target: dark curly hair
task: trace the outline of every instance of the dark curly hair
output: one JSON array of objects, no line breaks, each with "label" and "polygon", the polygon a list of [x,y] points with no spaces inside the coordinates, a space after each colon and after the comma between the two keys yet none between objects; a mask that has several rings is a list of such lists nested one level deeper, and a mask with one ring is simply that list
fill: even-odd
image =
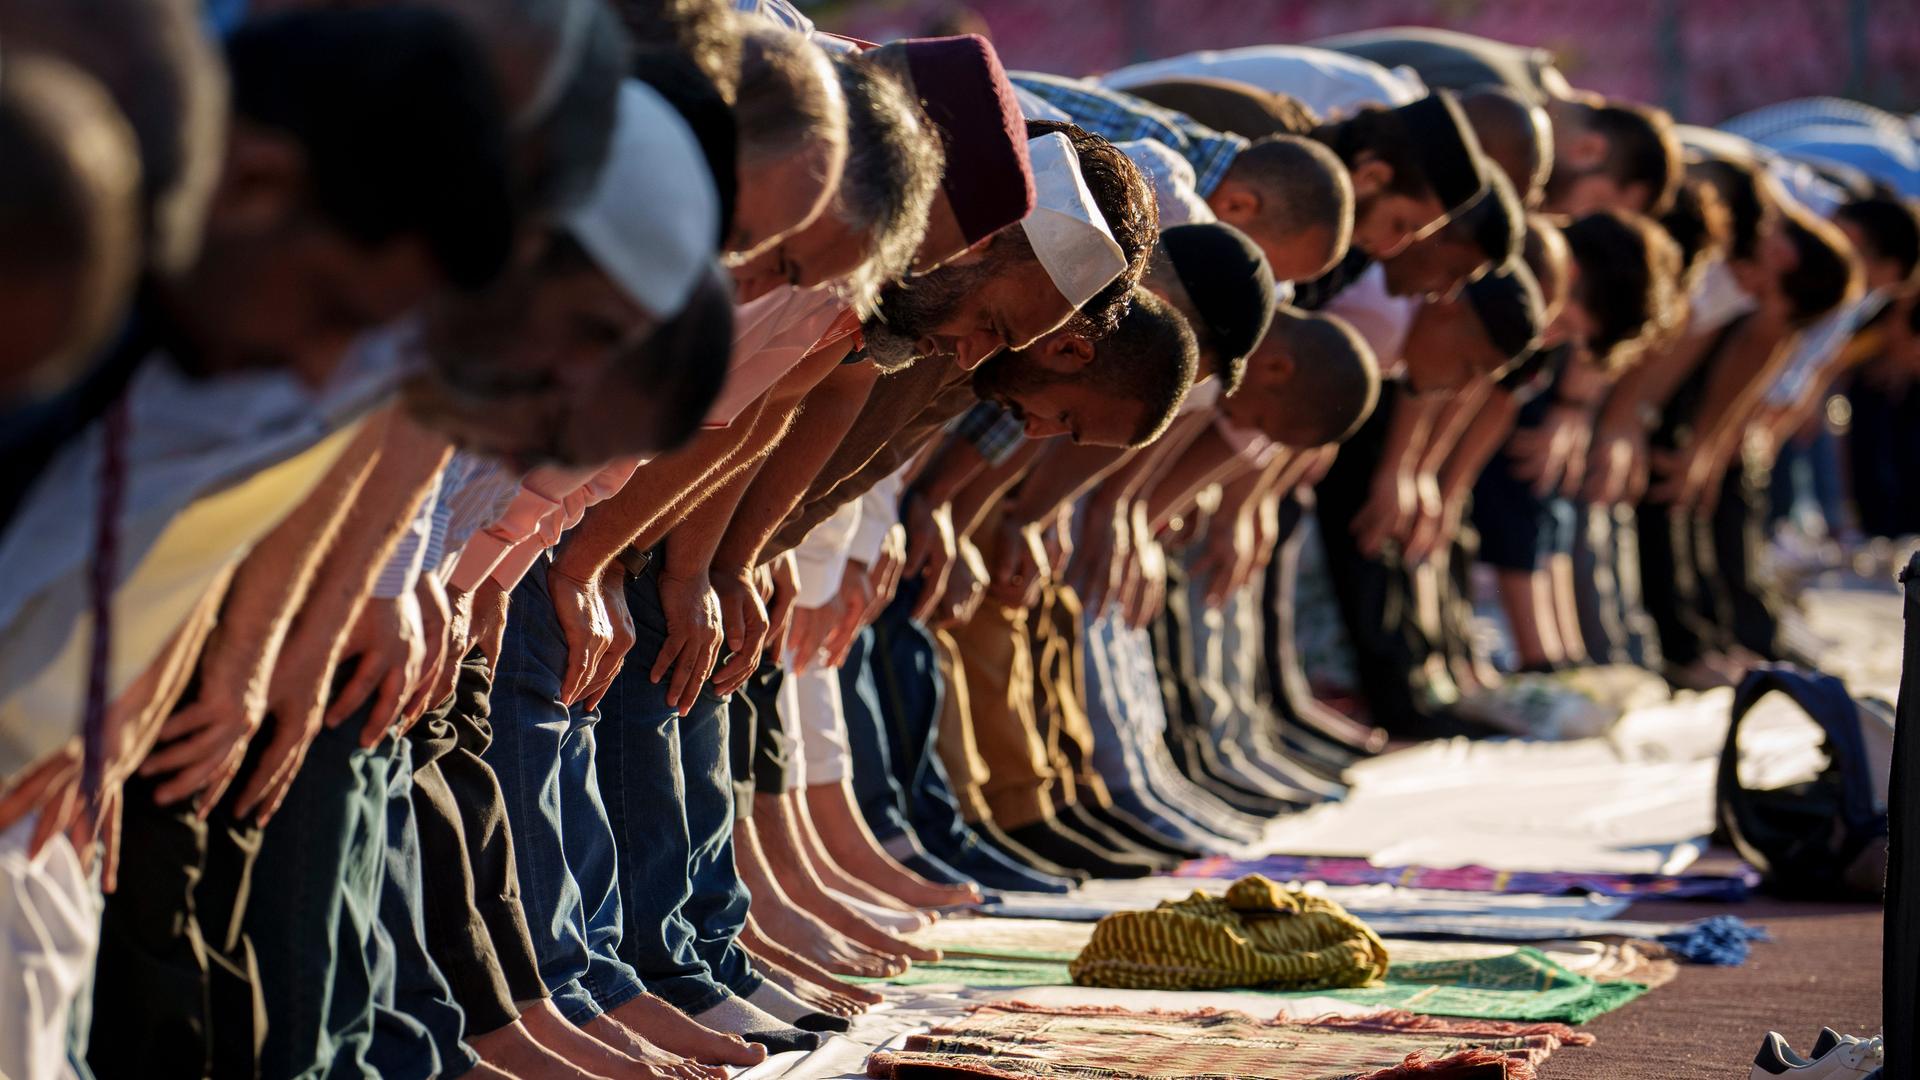
[{"label": "dark curly hair", "polygon": [[1835,211],[1835,220],[1854,224],[1864,236],[1868,249],[1861,255],[1891,260],[1901,269],[1903,287],[1911,288],[1920,281],[1920,208],[1913,202],[1889,193],[1865,196],[1845,203]]},{"label": "dark curly hair", "polygon": [[1851,244],[1837,227],[1808,213],[1793,211],[1782,215],[1783,228],[1796,253],[1795,266],[1780,276],[1781,289],[1790,306],[1790,317],[1797,326],[1806,327],[1857,295],[1861,286],[1861,267]]},{"label": "dark curly hair", "polygon": [[1729,229],[1725,257],[1735,260],[1749,260],[1755,257],[1761,239],[1772,226],[1777,214],[1777,206],[1766,191],[1754,163],[1727,158],[1710,158],[1688,164],[1688,177],[1702,180],[1711,185],[1727,212]]},{"label": "dark curly hair", "polygon": [[1610,210],[1590,214],[1573,222],[1563,231],[1579,271],[1573,299],[1584,306],[1597,325],[1589,344],[1596,364],[1616,369],[1632,362],[1648,335],[1672,325],[1677,318],[1681,256],[1676,242],[1650,219],[1631,212]]},{"label": "dark curly hair", "polygon": [[1712,262],[1726,254],[1731,241],[1732,217],[1717,188],[1700,177],[1688,177],[1676,192],[1673,205],[1658,221],[1679,246],[1682,260],[1682,282],[1689,285]]}]

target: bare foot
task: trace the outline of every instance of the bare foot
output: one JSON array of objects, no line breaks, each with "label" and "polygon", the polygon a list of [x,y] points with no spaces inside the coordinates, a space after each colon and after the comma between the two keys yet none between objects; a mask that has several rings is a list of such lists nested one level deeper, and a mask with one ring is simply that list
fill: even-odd
[{"label": "bare foot", "polygon": [[748,948],[755,957],[757,970],[770,982],[775,984],[813,1010],[837,1017],[850,1018],[867,1012],[867,1006],[851,998],[835,994],[760,954],[756,949]]},{"label": "bare foot", "polygon": [[750,916],[743,936],[758,954],[769,958],[775,963],[838,995],[865,1005],[876,1005],[886,1000],[883,995],[865,987],[843,981],[825,969],[779,943],[760,931]]},{"label": "bare foot", "polygon": [[482,1059],[472,1068],[461,1075],[481,1080],[518,1080],[514,1075],[499,1068]]},{"label": "bare foot", "polygon": [[908,904],[925,909],[975,904],[982,898],[973,885],[947,886],[930,882],[897,863],[883,851],[853,807],[851,795],[845,780],[838,784],[811,785],[805,790],[810,816],[829,853],[842,868]]},{"label": "bare foot", "polygon": [[881,906],[828,886],[826,890],[828,897],[864,920],[892,934],[906,936],[927,928],[935,920],[933,915],[916,911],[905,911],[896,906]]},{"label": "bare foot", "polygon": [[843,935],[794,903],[780,881],[772,875],[754,840],[754,829],[737,829],[734,849],[738,873],[754,898],[753,915],[769,936],[822,966],[842,975],[885,977],[903,972],[910,961],[900,954],[883,954]]},{"label": "bare foot", "polygon": [[617,1040],[618,1044],[602,1040],[566,1020],[549,999],[523,1012],[521,1022],[536,1041],[587,1071],[619,1080],[629,1077],[668,1080],[725,1080],[725,1069],[692,1062],[647,1043],[628,1029],[602,1017],[591,1023]]},{"label": "bare foot", "polygon": [[802,854],[823,882],[831,889],[888,909],[917,914],[922,914],[919,910],[849,873],[833,859],[819,835],[809,813],[802,791],[785,792],[780,798],[786,819],[791,822]]},{"label": "bare foot", "polygon": [[642,994],[588,1025],[588,1033],[604,1039],[603,1031],[594,1029],[599,1020],[612,1019],[615,1027],[623,1028],[656,1047],[704,1064],[750,1067],[764,1061],[766,1049],[732,1035],[714,1031],[698,1023],[663,1000],[650,994]]},{"label": "bare foot", "polygon": [[838,975],[881,978],[902,974],[910,964],[902,955],[881,953],[844,936],[808,914],[790,906],[772,902],[761,903],[761,899],[772,900],[771,894],[764,896],[756,891],[756,917],[768,935],[786,945],[791,950]]},{"label": "bare foot", "polygon": [[519,1020],[511,1024],[477,1036],[469,1035],[466,1042],[481,1059],[482,1063],[507,1075],[524,1078],[553,1078],[557,1080],[595,1080],[600,1075],[584,1069],[535,1040]]},{"label": "bare foot", "polygon": [[765,836],[751,821],[735,831],[735,856],[744,877],[749,863],[776,882],[787,900],[796,908],[853,941],[881,953],[923,961],[938,960],[939,951],[916,946],[866,920],[831,896],[799,853],[789,822],[776,821]]}]

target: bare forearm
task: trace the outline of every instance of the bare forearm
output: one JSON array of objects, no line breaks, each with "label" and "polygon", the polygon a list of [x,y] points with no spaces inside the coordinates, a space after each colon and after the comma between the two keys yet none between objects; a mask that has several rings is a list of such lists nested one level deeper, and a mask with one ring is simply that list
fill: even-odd
[{"label": "bare forearm", "polygon": [[1223,519],[1251,511],[1265,495],[1285,464],[1277,460],[1261,468],[1248,461],[1244,470],[1222,481],[1221,495],[1217,512]]},{"label": "bare forearm", "polygon": [[[788,417],[775,417],[764,411],[743,453],[741,462],[708,497],[673,528],[668,538],[667,567],[684,575],[705,571],[712,566],[742,499],[753,485],[768,460],[765,451],[771,448],[785,432]],[[727,569],[750,570],[752,563],[726,564]]]},{"label": "bare forearm", "polygon": [[778,526],[797,509],[809,486],[844,437],[868,397],[874,378],[871,364],[840,365],[806,395],[801,409],[805,438],[783,438],[762,463],[738,505],[716,552],[716,563],[745,570],[757,564]]},{"label": "bare forearm", "polygon": [[1705,334],[1686,334],[1653,349],[1616,382],[1600,413],[1598,428],[1608,431],[1634,430],[1642,427],[1642,416],[1650,409],[1661,409],[1703,360],[1718,336],[1718,332]]},{"label": "bare forearm", "polygon": [[1098,485],[1139,452],[1127,449],[1078,445],[1062,438],[1043,442],[1019,489],[1004,508],[1007,519],[1024,526],[1039,523],[1062,507]]},{"label": "bare forearm", "polygon": [[276,652],[296,612],[301,608],[318,571],[381,457],[390,418],[383,414],[371,417],[310,494],[252,549],[236,570],[218,608],[222,633],[233,640],[252,643],[255,658]]},{"label": "bare forearm", "polygon": [[1186,451],[1153,486],[1146,496],[1148,519],[1155,533],[1162,528],[1200,491],[1245,467],[1247,463],[1240,453],[1217,429],[1209,428],[1198,437]]},{"label": "bare forearm", "polygon": [[569,578],[582,581],[595,580],[615,557],[632,545],[644,542],[660,523],[669,525],[697,505],[699,496],[711,488],[749,440],[764,408],[764,401],[749,407],[731,426],[703,431],[685,448],[641,465],[620,492],[587,510],[579,524],[569,531],[555,554],[555,566]]},{"label": "bare forearm", "polygon": [[1412,475],[1420,459],[1420,454],[1432,432],[1434,419],[1441,403],[1431,399],[1403,400],[1393,415],[1382,461],[1382,469],[1394,471],[1403,476]]},{"label": "bare forearm", "polygon": [[958,436],[948,435],[940,445],[940,449],[931,457],[910,484],[910,490],[934,505],[951,503],[971,481],[988,467],[985,457],[971,440]]},{"label": "bare forearm", "polygon": [[312,586],[312,598],[301,618],[311,618],[319,610],[350,624],[425,497],[452,451],[445,441],[409,423],[395,422],[388,430],[379,461],[356,498]]},{"label": "bare forearm", "polygon": [[1003,496],[1026,476],[1049,440],[1028,441],[1015,451],[1005,462],[982,471],[954,500],[953,520],[957,535],[971,535],[978,529],[989,512],[1001,504]]},{"label": "bare forearm", "polygon": [[1203,434],[1217,430],[1213,420],[1205,413],[1196,413],[1179,419],[1171,430],[1152,445],[1141,449],[1138,455],[1139,471],[1129,473],[1123,481],[1125,498],[1136,499],[1159,483]]},{"label": "bare forearm", "polygon": [[1438,474],[1471,425],[1493,388],[1492,384],[1485,380],[1477,380],[1442,406],[1435,421],[1433,433],[1421,457],[1420,467],[1423,472]]},{"label": "bare forearm", "polygon": [[1512,393],[1496,387],[1490,392],[1441,468],[1439,476],[1442,491],[1450,495],[1457,494],[1476,481],[1479,475],[1513,430],[1519,409]]}]

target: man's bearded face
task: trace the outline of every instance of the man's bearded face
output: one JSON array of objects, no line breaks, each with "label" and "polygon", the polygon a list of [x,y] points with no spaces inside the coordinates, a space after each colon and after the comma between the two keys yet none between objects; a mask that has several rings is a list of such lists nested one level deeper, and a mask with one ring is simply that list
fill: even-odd
[{"label": "man's bearded face", "polygon": [[952,332],[956,317],[999,272],[1003,262],[991,252],[980,261],[946,266],[922,277],[890,285],[882,293],[878,315],[863,327],[870,357],[884,370],[894,370],[911,364],[914,360],[939,348],[930,339],[943,331]]}]

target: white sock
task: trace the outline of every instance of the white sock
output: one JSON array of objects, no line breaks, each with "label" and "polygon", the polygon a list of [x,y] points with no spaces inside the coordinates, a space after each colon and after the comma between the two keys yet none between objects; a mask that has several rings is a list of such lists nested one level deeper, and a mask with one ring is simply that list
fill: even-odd
[{"label": "white sock", "polygon": [[745,999],[747,1004],[788,1025],[793,1024],[803,1017],[820,1011],[798,998],[782,987],[769,980]]},{"label": "white sock", "polygon": [[694,1020],[705,1026],[723,1032],[742,1036],[758,1033],[794,1031],[790,1023],[770,1014],[744,998],[730,995],[718,1004],[694,1016]]}]

